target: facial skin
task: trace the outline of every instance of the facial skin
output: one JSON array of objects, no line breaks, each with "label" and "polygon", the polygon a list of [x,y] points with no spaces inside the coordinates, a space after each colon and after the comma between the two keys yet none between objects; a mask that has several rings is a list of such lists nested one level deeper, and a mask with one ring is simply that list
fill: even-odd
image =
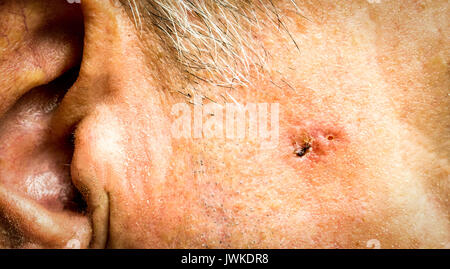
[{"label": "facial skin", "polygon": [[[369,240],[377,239],[382,248],[448,248],[450,243],[449,200],[449,155],[450,23],[448,1],[383,1],[372,4],[366,1],[296,1],[307,19],[294,12],[289,1],[274,1],[289,31],[282,31],[273,24],[265,24],[255,31],[253,38],[262,44],[269,58],[264,71],[249,70],[249,85],[226,88],[187,76],[166,38],[149,22],[143,30],[136,26],[130,10],[114,1],[83,0],[81,6],[64,1],[0,0],[0,216],[0,247],[15,248],[366,248]],[[273,148],[265,148],[260,138],[248,136],[243,139],[175,137],[171,129],[178,116],[172,113],[175,104],[193,104],[195,94],[207,95],[201,103],[279,104],[279,143]],[[311,146],[302,154],[296,154],[306,140]],[[218,115],[204,115],[204,121]]]}]

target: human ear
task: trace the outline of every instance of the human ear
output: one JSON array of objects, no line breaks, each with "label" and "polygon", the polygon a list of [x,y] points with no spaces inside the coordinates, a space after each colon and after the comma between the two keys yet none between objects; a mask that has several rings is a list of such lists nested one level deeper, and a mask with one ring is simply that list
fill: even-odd
[{"label": "human ear", "polygon": [[81,60],[83,45],[83,16],[79,5],[69,4],[65,1],[41,1],[29,0],[19,1],[7,0],[0,3],[0,99],[0,188],[0,248],[86,248],[91,242],[91,226],[89,218],[84,211],[84,203],[71,182],[69,169],[73,148],[68,144],[52,139],[50,123],[60,101],[77,77],[77,70]]}]

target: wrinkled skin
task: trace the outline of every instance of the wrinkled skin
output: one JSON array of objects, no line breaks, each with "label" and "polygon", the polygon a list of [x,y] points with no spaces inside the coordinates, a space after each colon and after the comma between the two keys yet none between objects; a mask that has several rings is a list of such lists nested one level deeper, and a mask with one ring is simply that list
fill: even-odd
[{"label": "wrinkled skin", "polygon": [[[84,0],[82,5],[69,5],[66,1],[2,0],[0,6],[0,246],[7,248],[63,248],[67,247],[156,248],[366,248],[368,240],[377,239],[382,248],[448,248],[450,243],[449,200],[449,165],[450,23],[448,1],[384,1],[380,4],[371,4],[366,1],[303,1],[308,21],[288,12],[290,32],[298,42],[299,50],[275,28],[264,29],[257,37],[271,55],[269,70],[255,80],[251,87],[228,90],[238,103],[280,103],[280,140],[277,148],[262,148],[259,139],[226,140],[222,138],[178,139],[173,137],[170,128],[176,116],[171,113],[172,105],[188,101],[176,91],[189,84],[168,46],[150,29],[140,36],[125,10],[109,1]],[[306,134],[314,140],[312,150],[301,158],[293,153]],[[202,83],[195,87],[204,92],[225,93],[225,89]],[[79,208],[78,191],[82,196],[87,208]],[[74,146],[67,143],[74,131]]]}]

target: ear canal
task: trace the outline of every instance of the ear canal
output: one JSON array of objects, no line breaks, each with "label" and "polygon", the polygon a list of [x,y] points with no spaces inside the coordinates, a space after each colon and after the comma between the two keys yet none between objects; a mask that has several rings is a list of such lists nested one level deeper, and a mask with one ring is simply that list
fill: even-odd
[{"label": "ear canal", "polygon": [[[79,6],[62,1],[36,1],[32,0],[18,1],[8,1],[3,2],[0,18],[9,28],[1,29],[3,34],[12,36],[8,29],[12,28],[19,37],[13,47],[7,45],[0,47],[0,73],[10,79],[0,79],[0,96],[4,97],[0,105],[0,248],[79,248],[88,247],[91,239],[91,222],[85,211],[85,205],[76,189],[71,182],[70,167],[73,150],[72,145],[52,139],[51,119],[65,94],[77,78],[83,43],[83,17]],[[23,14],[21,19],[14,17]]]}]

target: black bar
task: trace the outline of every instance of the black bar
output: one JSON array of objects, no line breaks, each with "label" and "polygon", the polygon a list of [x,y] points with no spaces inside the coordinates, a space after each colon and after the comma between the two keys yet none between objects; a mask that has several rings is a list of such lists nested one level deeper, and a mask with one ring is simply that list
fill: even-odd
[{"label": "black bar", "polygon": [[162,268],[185,268],[189,267],[198,268],[232,268],[241,267],[245,268],[258,267],[271,268],[281,266],[290,266],[288,268],[311,268],[327,266],[345,266],[349,265],[361,268],[384,268],[393,262],[399,263],[404,266],[409,265],[414,265],[425,260],[428,264],[440,261],[442,267],[448,265],[450,254],[449,250],[0,250],[0,259],[2,263],[8,260],[17,265],[23,262],[30,262],[42,265],[58,265],[63,268],[69,265],[76,268],[84,268],[92,262],[106,262],[114,264],[118,268]]}]

